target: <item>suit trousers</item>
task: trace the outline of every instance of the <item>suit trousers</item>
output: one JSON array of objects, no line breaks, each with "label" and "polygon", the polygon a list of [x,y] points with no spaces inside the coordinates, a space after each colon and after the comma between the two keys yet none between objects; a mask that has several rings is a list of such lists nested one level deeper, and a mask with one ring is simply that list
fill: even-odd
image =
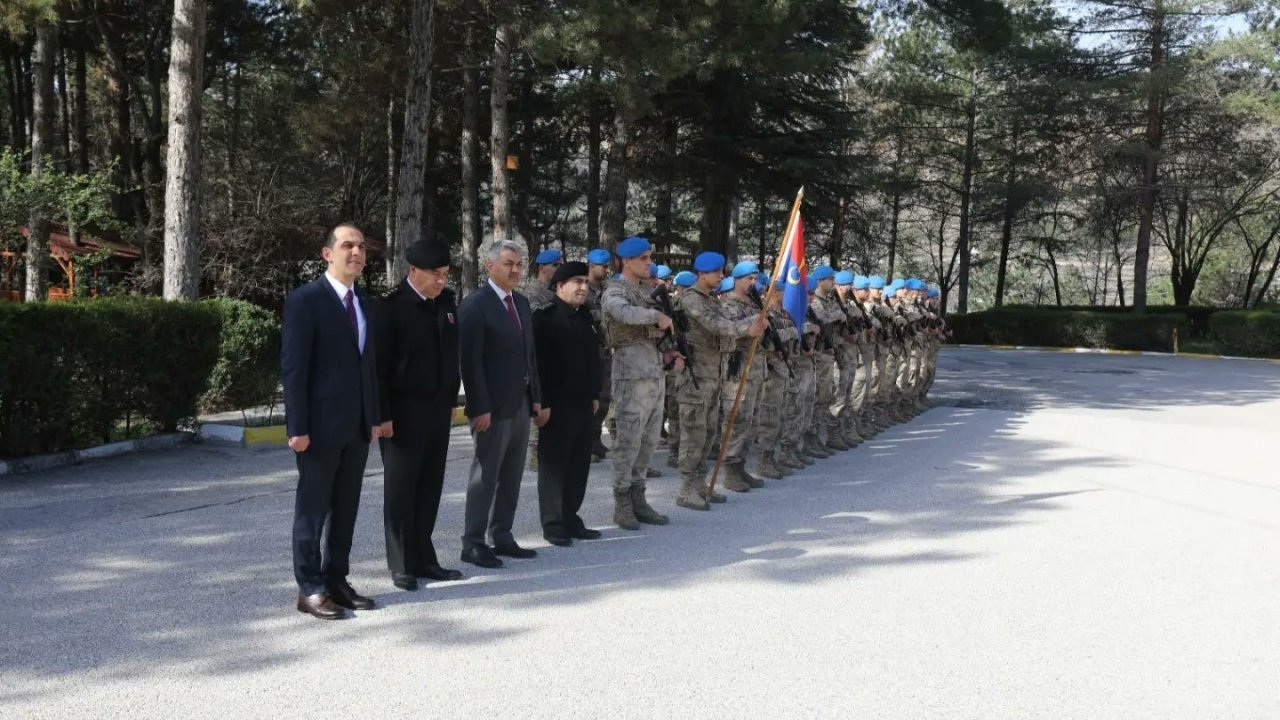
[{"label": "suit trousers", "polygon": [[421,423],[415,423],[413,437],[398,428],[393,438],[380,440],[384,469],[384,527],[388,568],[394,574],[421,577],[425,568],[439,564],[432,540],[442,494],[453,410],[453,398],[436,401],[425,401],[419,410]]},{"label": "suit trousers", "polygon": [[584,500],[590,468],[593,439],[592,429],[594,418],[590,400],[556,402],[552,410],[549,422],[541,428],[538,449],[538,490],[541,522],[544,532],[549,535],[565,535],[586,528],[578,514]]},{"label": "suit trousers", "polygon": [[493,545],[509,545],[515,542],[511,531],[518,502],[525,462],[531,423],[529,402],[526,396],[513,417],[493,419],[488,430],[481,432],[472,431],[475,448],[468,483],[462,541],[464,549],[486,545],[486,535]]},{"label": "suit trousers", "polygon": [[[353,431],[351,439],[344,445],[322,447],[313,445],[306,451],[296,454],[299,477],[295,499],[295,515],[292,533],[292,543],[295,578],[303,594],[310,595],[325,591],[345,581],[349,571],[349,557],[370,444]],[[328,528],[326,544],[322,552],[322,540]]]}]

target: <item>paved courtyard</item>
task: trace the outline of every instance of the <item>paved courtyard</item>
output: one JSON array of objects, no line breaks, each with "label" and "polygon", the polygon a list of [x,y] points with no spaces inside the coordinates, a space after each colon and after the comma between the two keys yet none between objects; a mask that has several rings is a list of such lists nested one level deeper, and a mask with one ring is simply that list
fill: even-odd
[{"label": "paved courtyard", "polygon": [[379,453],[371,455],[353,554],[353,584],[383,606],[345,622],[323,623],[296,613],[288,545],[295,472],[290,452],[195,446],[0,480],[0,718],[597,718],[1280,718],[1280,365],[1250,361],[949,349],[944,352],[931,411],[862,445],[702,514],[673,507],[677,481],[660,453],[650,495],[672,525],[630,533],[612,527],[606,464],[594,465],[584,518],[606,536],[568,548],[547,547],[536,525],[535,474],[526,473],[516,536],[541,554],[490,572],[457,563],[469,438],[456,429],[436,540],[444,564],[462,569],[468,578],[407,593],[395,590],[384,567]]}]

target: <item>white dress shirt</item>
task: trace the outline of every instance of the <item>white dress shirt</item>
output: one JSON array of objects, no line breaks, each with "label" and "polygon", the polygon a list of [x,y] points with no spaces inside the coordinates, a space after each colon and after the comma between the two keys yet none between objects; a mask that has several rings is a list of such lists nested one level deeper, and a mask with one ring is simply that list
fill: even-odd
[{"label": "white dress shirt", "polygon": [[[353,303],[356,313],[358,329],[358,346],[362,354],[365,347],[367,332],[367,323],[358,294],[353,294]],[[325,277],[337,295],[345,310],[345,297],[349,291],[353,292],[354,288],[344,284],[326,272]]]}]

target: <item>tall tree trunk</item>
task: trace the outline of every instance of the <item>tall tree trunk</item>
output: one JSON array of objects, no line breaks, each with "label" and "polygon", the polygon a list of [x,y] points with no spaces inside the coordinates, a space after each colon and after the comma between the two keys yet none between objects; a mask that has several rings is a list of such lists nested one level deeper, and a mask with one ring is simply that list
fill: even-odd
[{"label": "tall tree trunk", "polygon": [[1139,189],[1139,225],[1134,263],[1133,296],[1133,307],[1135,312],[1145,312],[1147,303],[1147,286],[1151,239],[1158,188],[1158,162],[1163,136],[1165,48],[1165,11],[1164,0],[1155,0],[1152,13],[1150,67],[1147,94],[1145,145],[1142,163],[1142,185]]},{"label": "tall tree trunk", "polygon": [[839,269],[843,254],[844,234],[846,221],[845,216],[846,197],[842,196],[838,200],[836,212],[831,231],[831,240],[829,250],[829,261],[832,268]]},{"label": "tall tree trunk", "polygon": [[74,83],[72,118],[73,129],[71,137],[75,173],[86,174],[90,172],[90,150],[88,130],[89,108],[89,98],[87,84],[87,62],[84,36],[82,32],[75,48]]},{"label": "tall tree trunk", "polygon": [[396,223],[394,235],[388,239],[386,262],[388,283],[397,283],[407,274],[408,266],[404,256],[405,250],[423,237],[426,195],[426,176],[429,170],[429,140],[433,79],[432,59],[434,46],[435,0],[414,0],[413,6],[403,134],[401,142],[399,174],[396,198]]},{"label": "tall tree trunk", "polygon": [[[599,225],[602,157],[601,152],[602,135],[601,126],[602,122],[601,101],[594,92],[589,104],[587,149],[588,159],[588,172],[586,188],[586,216],[588,244],[599,241]],[[595,81],[595,73],[593,69],[592,77]]]},{"label": "tall tree trunk", "polygon": [[633,129],[634,116],[630,99],[624,95],[618,98],[611,134],[605,181],[605,195],[600,219],[599,244],[610,250],[614,249],[623,236],[626,218],[626,208],[629,191],[628,166],[627,152]]},{"label": "tall tree trunk", "polygon": [[[757,208],[756,219],[758,242],[757,257],[762,265],[766,263],[774,251],[768,231],[767,210],[767,192],[761,191],[757,198]],[[773,263],[776,267],[778,259],[773,257]]]},{"label": "tall tree trunk", "polygon": [[893,276],[896,259],[901,211],[903,188],[900,180],[903,156],[903,138],[899,134],[895,139],[895,157],[893,169],[890,229],[887,259],[887,278]]},{"label": "tall tree trunk", "polygon": [[[1256,294],[1252,300],[1247,306],[1252,309],[1258,307],[1265,298],[1266,294],[1274,280],[1278,270],[1280,270],[1280,248],[1279,246],[1265,278],[1257,290]],[[1248,297],[1245,302],[1249,302]]]},{"label": "tall tree trunk", "polygon": [[[32,65],[34,95],[32,109],[31,158],[31,177],[37,179],[44,175],[48,167],[53,140],[51,122],[54,109],[54,81],[57,39],[57,26],[49,22],[42,22],[36,26],[36,41]],[[26,301],[40,301],[46,297],[47,289],[46,266],[49,253],[49,219],[39,212],[33,212],[29,221],[29,232],[25,260],[26,272],[25,297]]]},{"label": "tall tree trunk", "polygon": [[[402,138],[399,125],[400,119],[396,97],[393,93],[387,102],[386,123],[387,161],[386,174],[386,206],[384,216],[384,238],[387,249],[393,245],[396,231],[398,177],[401,158],[400,149]],[[388,278],[389,283],[391,279],[390,254],[386,259]]]},{"label": "tall tree trunk", "polygon": [[733,257],[731,222],[737,179],[726,177],[720,172],[708,172],[704,180],[703,209],[700,230],[699,250],[719,252],[729,258]]},{"label": "tall tree trunk", "polygon": [[961,187],[958,248],[959,267],[958,272],[957,313],[968,313],[968,297],[970,278],[970,247],[972,186],[976,160],[975,140],[978,91],[978,75],[976,67],[971,70],[970,83],[971,89],[966,108],[966,120],[965,139]]},{"label": "tall tree trunk", "polygon": [[670,244],[671,238],[674,208],[673,174],[670,169],[674,166],[677,149],[679,124],[673,119],[669,118],[663,122],[661,153],[665,167],[665,171],[659,180],[655,205],[655,234],[665,244]]},{"label": "tall tree trunk", "polygon": [[228,174],[232,181],[227,183],[226,197],[228,218],[233,219],[237,216],[236,188],[238,184],[235,180],[238,175],[241,135],[240,131],[242,76],[240,66],[237,62],[224,73],[224,78],[230,82],[230,94],[224,93],[229,103],[228,116],[227,166]]},{"label": "tall tree trunk", "polygon": [[1123,280],[1123,260],[1120,251],[1120,240],[1118,231],[1113,230],[1112,247],[1113,255],[1116,265],[1116,276],[1118,305],[1121,307],[1126,307],[1126,301],[1125,290]]},{"label": "tall tree trunk", "polygon": [[115,217],[125,221],[136,221],[140,215],[137,203],[137,193],[131,182],[134,155],[132,131],[131,88],[114,63],[108,62],[103,65],[107,94],[111,101],[115,121],[109,125],[109,152],[112,162],[112,186],[117,189],[112,199],[112,210]]},{"label": "tall tree trunk", "polygon": [[9,103],[9,145],[14,154],[20,156],[27,151],[27,137],[22,83],[20,77],[19,46],[4,38],[0,38],[0,49],[3,53],[6,97]]},{"label": "tall tree trunk", "polygon": [[473,25],[469,23],[466,28],[464,50],[462,125],[460,139],[460,164],[461,196],[460,200],[462,249],[462,288],[465,293],[479,285],[479,262],[480,226],[478,191],[478,142],[477,138],[479,126],[479,72],[476,66],[475,46]]},{"label": "tall tree trunk", "polygon": [[1016,187],[1016,173],[1018,157],[1018,144],[1021,124],[1015,116],[1012,127],[1011,138],[1011,156],[1006,170],[1004,203],[1001,232],[1001,243],[997,274],[994,303],[997,308],[1003,305],[1007,274],[1008,258],[1012,241],[1012,233],[1015,216],[1014,199],[1013,195]]},{"label": "tall tree trunk", "polygon": [[58,49],[57,58],[56,87],[58,102],[59,122],[57,126],[58,130],[59,150],[57,154],[57,164],[60,170],[67,171],[71,164],[71,112],[67,78],[67,50],[65,45]]},{"label": "tall tree trunk", "polygon": [[196,300],[199,295],[199,245],[200,231],[202,98],[204,86],[203,72],[206,16],[206,0],[176,0],[172,25],[170,63],[168,76],[169,110],[167,170],[165,197],[163,297],[168,300]]},{"label": "tall tree trunk", "polygon": [[[506,165],[509,143],[508,97],[511,68],[511,54],[515,39],[515,29],[510,21],[504,19],[497,25],[492,60],[492,74],[490,99],[491,121],[490,155],[491,167],[491,190],[493,209],[493,236],[495,240],[506,240],[512,238],[512,200],[511,181]],[[499,14],[499,18],[506,18],[506,14]]]}]

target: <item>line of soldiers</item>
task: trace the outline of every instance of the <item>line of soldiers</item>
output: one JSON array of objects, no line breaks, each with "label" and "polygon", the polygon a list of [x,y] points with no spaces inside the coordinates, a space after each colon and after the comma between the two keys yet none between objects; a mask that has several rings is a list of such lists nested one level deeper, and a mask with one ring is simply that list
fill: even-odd
[{"label": "line of soldiers", "polygon": [[[718,456],[721,436],[744,374],[746,378],[733,428],[724,448],[724,489],[744,493],[859,443],[925,409],[924,399],[934,379],[937,351],[946,332],[938,306],[938,291],[917,278],[892,281],[817,266],[808,279],[809,304],[803,328],[781,307],[786,281],[780,277],[770,295],[767,275],[752,261],[739,262],[726,277],[726,257],[709,251],[695,257],[692,270],[676,274],[652,262],[652,248],[644,237],[629,237],[617,246],[621,272],[609,278],[610,253],[598,248],[588,254],[591,290],[587,303],[605,339],[600,352],[610,398],[600,404],[599,423],[611,409],[615,427],[611,429],[615,523],[626,530],[669,521],[647,503],[645,482],[657,473],[649,464],[666,425],[671,465],[679,469],[681,483],[675,502],[681,507],[705,511],[727,499],[708,485],[710,471]],[[761,338],[753,363],[746,363],[754,339]],[[749,454],[756,458],[752,472],[746,468]]]}]

